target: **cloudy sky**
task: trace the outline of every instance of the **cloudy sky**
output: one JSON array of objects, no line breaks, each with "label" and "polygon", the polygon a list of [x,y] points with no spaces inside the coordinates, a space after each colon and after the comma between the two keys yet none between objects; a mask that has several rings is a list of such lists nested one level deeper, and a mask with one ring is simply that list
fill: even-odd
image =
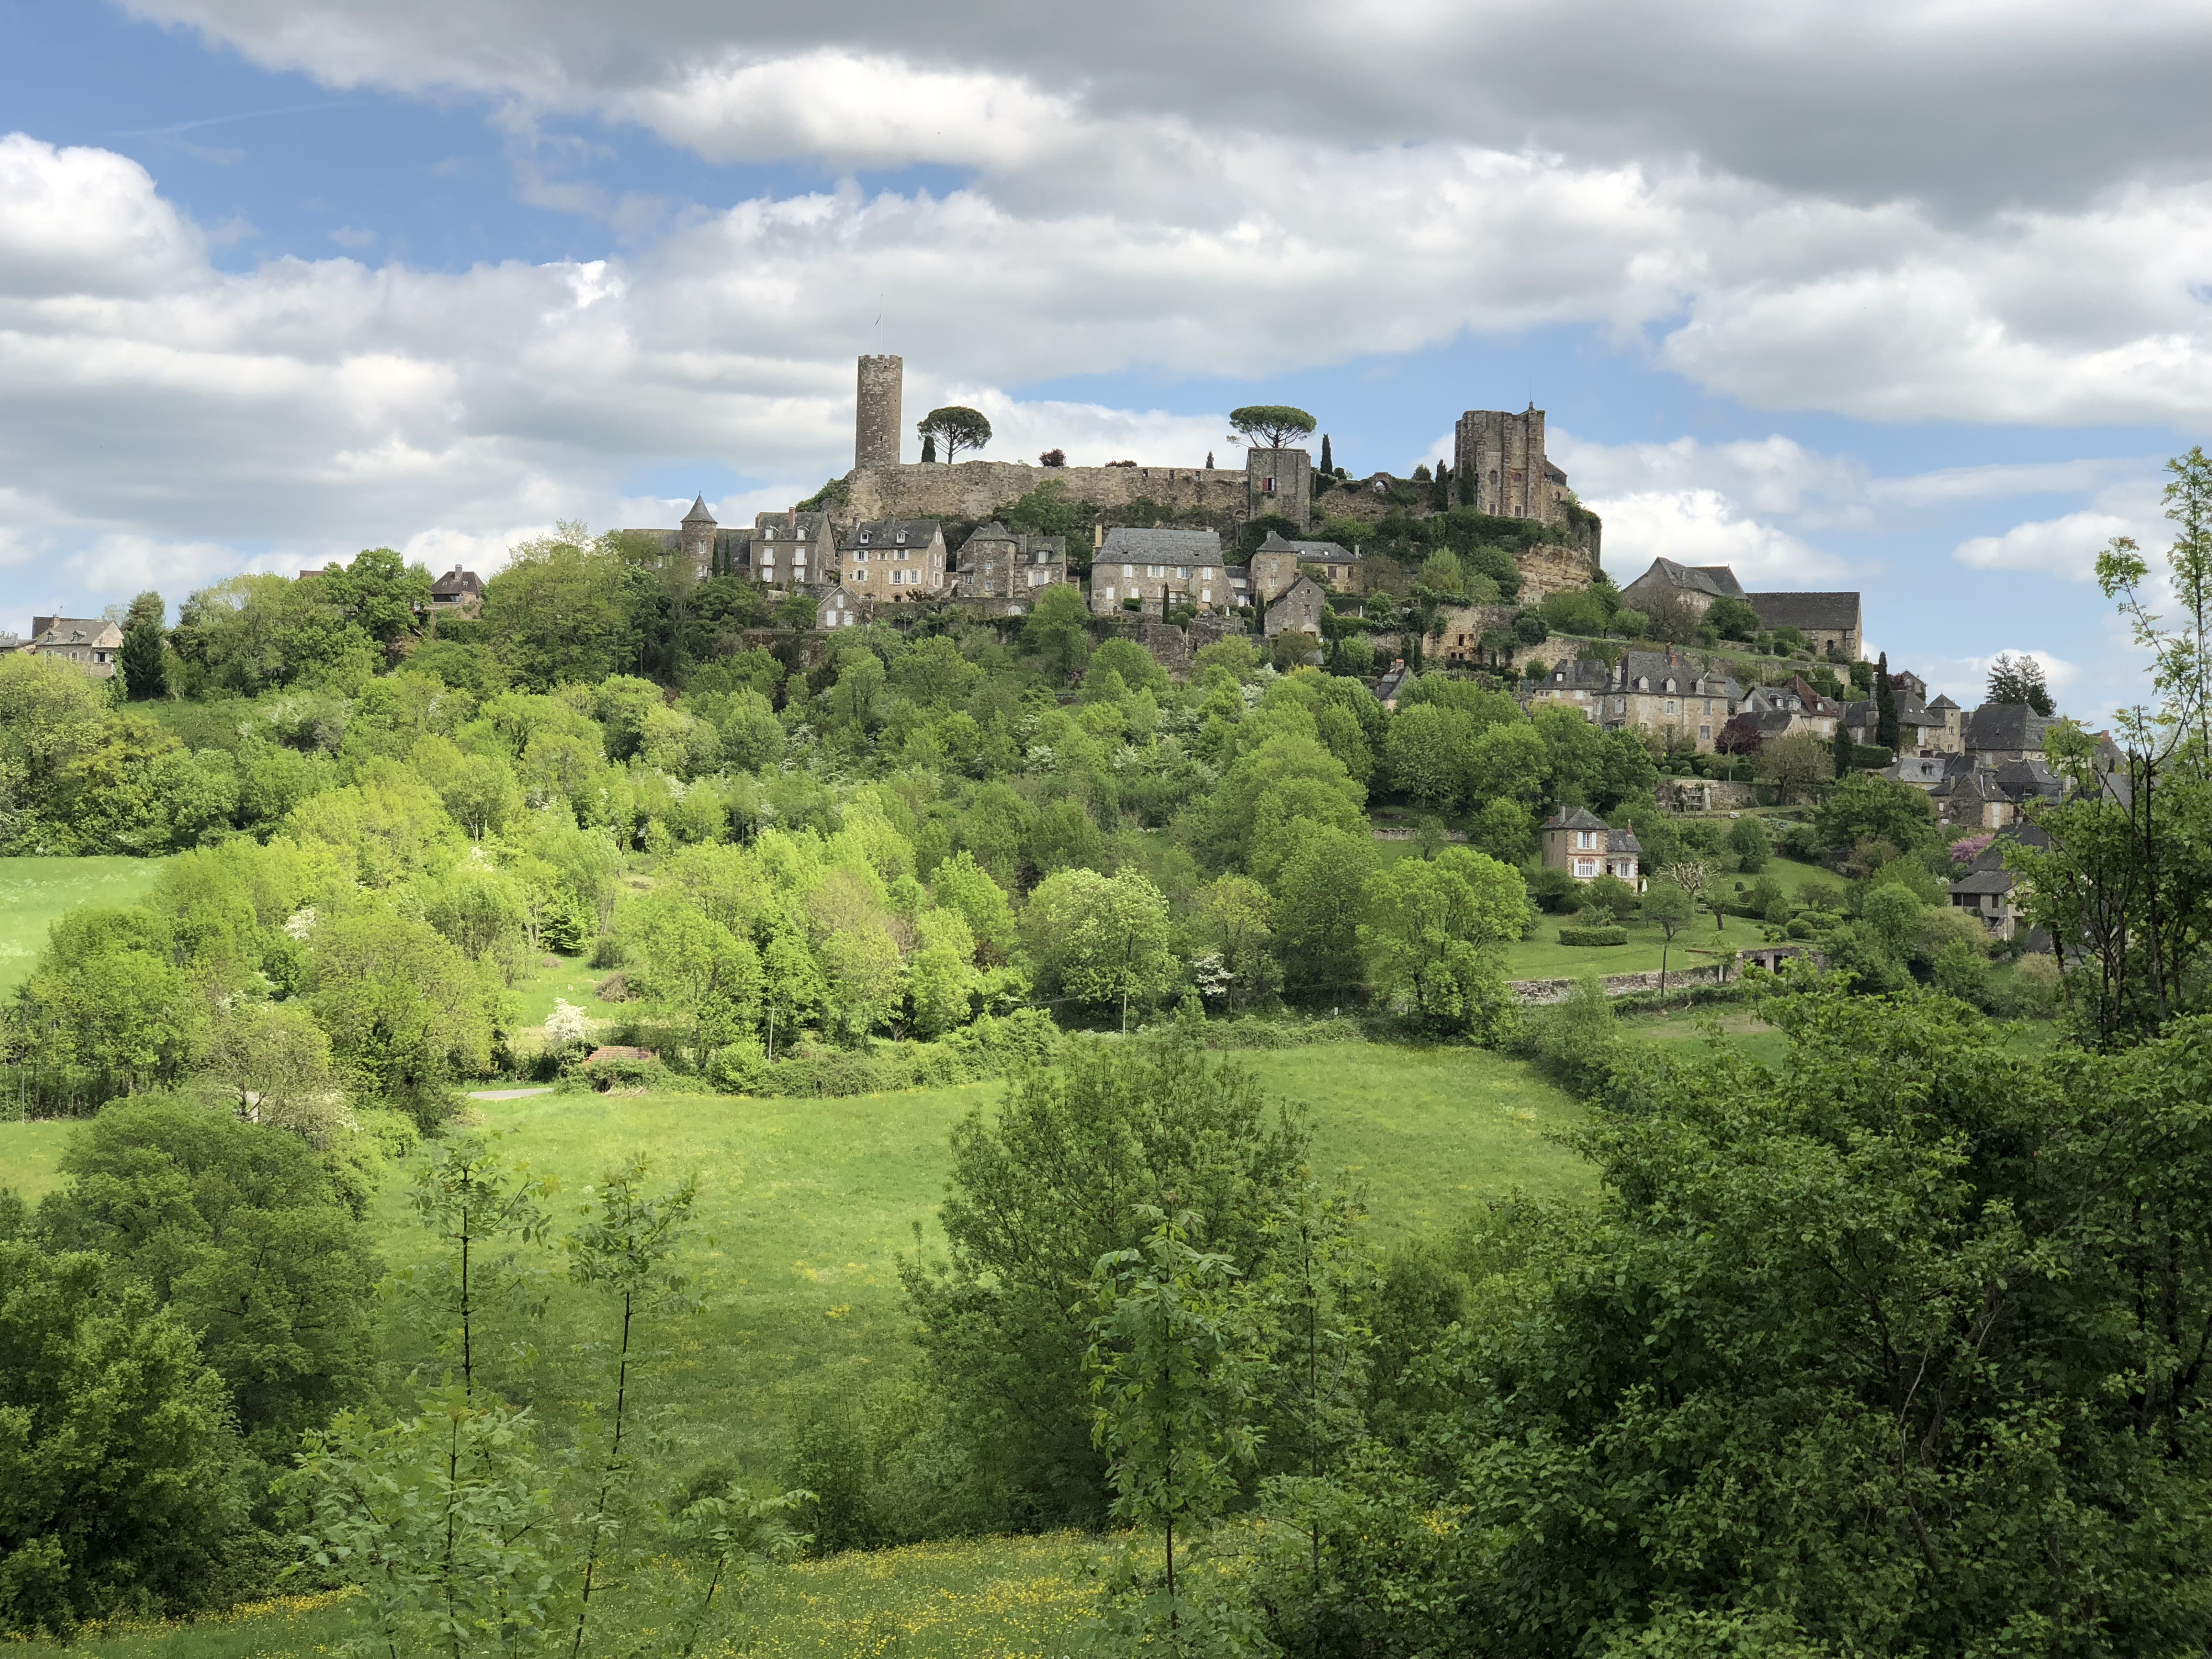
[{"label": "cloudy sky", "polygon": [[1540,404],[1574,487],[1606,516],[1607,567],[1626,581],[1654,556],[1732,564],[1750,586],[1863,588],[1871,641],[1968,701],[1996,651],[2037,651],[2069,707],[2100,718],[2134,671],[2088,573],[2095,550],[2120,532],[2161,547],[2160,464],[2212,425],[2212,171],[2204,111],[2212,9],[2147,0],[2118,10],[2016,0],[1728,0],[1656,6],[1625,0],[1064,5],[731,0],[0,0],[0,629],[52,606],[82,613],[155,585],[171,599],[240,568],[287,569],[373,544],[489,570],[510,541],[553,522],[671,523],[697,490],[727,520],[786,503],[850,465],[853,356],[879,346],[907,359],[908,416],[952,399],[984,407],[1000,433],[988,453],[1197,464],[1237,403],[1293,401],[1317,413],[1343,465],[1403,471],[1441,453],[1461,410]]}]

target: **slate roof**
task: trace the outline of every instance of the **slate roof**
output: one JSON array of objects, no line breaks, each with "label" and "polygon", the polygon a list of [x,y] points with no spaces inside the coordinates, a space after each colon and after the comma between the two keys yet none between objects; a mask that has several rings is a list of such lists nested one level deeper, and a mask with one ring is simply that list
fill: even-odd
[{"label": "slate roof", "polygon": [[1609,826],[1585,808],[1577,806],[1562,809],[1540,826],[1542,830],[1605,830]]},{"label": "slate roof", "polygon": [[434,581],[430,591],[434,598],[481,593],[483,590],[482,581],[476,573],[457,567]]},{"label": "slate roof", "polygon": [[916,548],[928,545],[940,531],[939,521],[933,520],[888,520],[856,524],[852,537],[843,544],[847,550],[906,547]]},{"label": "slate roof", "polygon": [[1728,566],[1690,567],[1663,558],[1656,558],[1640,581],[1656,574],[1668,586],[1700,593],[1713,599],[1745,597],[1744,592]]},{"label": "slate roof", "polygon": [[1407,665],[1402,662],[1396,662],[1382,678],[1374,688],[1374,694],[1379,702],[1387,703],[1398,696],[1410,675]]},{"label": "slate roof", "polygon": [[1941,695],[1929,702],[1927,706],[1930,712],[1947,711],[1954,711],[1960,708],[1960,705],[1946,695]]},{"label": "slate roof", "polygon": [[1187,566],[1220,566],[1224,563],[1219,537],[1213,530],[1186,530],[1123,526],[1109,529],[1093,560],[1094,566],[1121,562]]},{"label": "slate roof", "polygon": [[692,507],[681,521],[686,525],[702,522],[711,526],[716,522],[707,507],[701,495],[696,498]]},{"label": "slate roof", "polygon": [[1984,703],[1972,712],[1966,723],[1966,746],[1970,750],[2016,750],[2040,751],[2051,719],[2038,715],[2025,704]]},{"label": "slate roof", "polygon": [[62,617],[34,618],[34,626],[40,624],[32,641],[33,647],[42,649],[79,646],[99,648],[117,648],[121,645],[122,633],[117,624],[104,618],[82,619]]},{"label": "slate roof", "polygon": [[2000,867],[1986,870],[1978,869],[1952,881],[1948,889],[1952,895],[2002,895],[2011,891],[2016,884],[2016,878],[2011,872]]},{"label": "slate roof", "polygon": [[1601,659],[1577,658],[1570,661],[1557,665],[1541,679],[1529,682],[1532,689],[1539,688],[1601,693],[1609,689],[1613,684],[1613,672],[1612,665]]},{"label": "slate roof", "polygon": [[1858,629],[1860,622],[1860,594],[1855,592],[1753,592],[1744,595],[1765,629],[1792,627],[1801,629],[1847,630]]}]

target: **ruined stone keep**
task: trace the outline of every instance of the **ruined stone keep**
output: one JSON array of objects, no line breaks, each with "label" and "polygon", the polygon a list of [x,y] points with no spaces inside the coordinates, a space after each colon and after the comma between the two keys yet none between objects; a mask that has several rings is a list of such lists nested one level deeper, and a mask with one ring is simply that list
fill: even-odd
[{"label": "ruined stone keep", "polygon": [[902,409],[902,359],[896,356],[862,355],[858,360],[855,465],[860,469],[897,465],[901,460]]},{"label": "ruined stone keep", "polygon": [[1567,489],[1565,472],[1549,462],[1545,453],[1545,412],[1531,406],[1522,413],[1470,410],[1456,422],[1454,468],[1463,482],[1465,504],[1492,516],[1532,520],[1547,524],[1562,522]]}]

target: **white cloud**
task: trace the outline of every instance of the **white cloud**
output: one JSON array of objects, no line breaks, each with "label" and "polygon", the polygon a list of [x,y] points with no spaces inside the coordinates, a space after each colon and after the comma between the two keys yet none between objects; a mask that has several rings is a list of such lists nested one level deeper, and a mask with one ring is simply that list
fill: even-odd
[{"label": "white cloud", "polygon": [[1735,502],[1715,489],[1692,488],[1639,492],[1589,501],[1605,520],[1604,556],[1609,571],[1624,585],[1639,576],[1652,558],[1662,557],[1692,565],[1727,564],[1747,586],[1798,587],[1844,573],[1841,562],[1772,526],[1745,514]]},{"label": "white cloud", "polygon": [[1960,543],[1954,552],[1959,562],[1978,568],[2039,571],[2081,583],[2094,580],[2096,557],[2115,537],[2135,538],[2155,569],[2172,529],[2160,516],[2158,484],[2146,476],[2111,485],[2098,492],[2088,507],[2052,518],[2019,523],[2000,534],[1975,537]]}]

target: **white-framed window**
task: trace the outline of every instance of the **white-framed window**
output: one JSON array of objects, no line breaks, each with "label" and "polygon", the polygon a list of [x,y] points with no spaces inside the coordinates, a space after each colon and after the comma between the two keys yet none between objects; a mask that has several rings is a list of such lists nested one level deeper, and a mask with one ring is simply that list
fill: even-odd
[{"label": "white-framed window", "polygon": [[799,526],[795,532],[795,538],[802,542],[806,539],[806,529],[803,526]]},{"label": "white-framed window", "polygon": [[858,541],[864,546],[871,543],[872,532],[864,528],[859,533]]},{"label": "white-framed window", "polygon": [[1109,585],[1103,589],[1101,596],[1103,601],[1111,602],[1115,599],[1115,589],[1114,586]]},{"label": "white-framed window", "polygon": [[1136,568],[1133,565],[1125,563],[1121,568],[1121,574],[1124,579],[1133,579],[1136,574]]},{"label": "white-framed window", "polygon": [[902,531],[896,533],[896,540],[897,544],[903,546],[907,540],[907,535],[905,532]]},{"label": "white-framed window", "polygon": [[1668,697],[1665,703],[1665,712],[1669,714],[1674,714],[1677,711],[1676,700]]},{"label": "white-framed window", "polygon": [[[763,538],[769,542],[773,542],[775,538],[775,529],[772,526],[764,527]],[[862,538],[865,539],[865,533]]]},{"label": "white-framed window", "polygon": [[860,564],[866,564],[868,558],[868,553],[864,550],[860,550],[855,551],[854,556],[855,562]]},{"label": "white-framed window", "polygon": [[1577,848],[1583,850],[1593,849],[1596,845],[1596,832],[1590,830],[1577,830]]},{"label": "white-framed window", "polygon": [[1579,878],[1592,878],[1600,873],[1601,862],[1598,859],[1578,857],[1574,860],[1573,874]]}]

